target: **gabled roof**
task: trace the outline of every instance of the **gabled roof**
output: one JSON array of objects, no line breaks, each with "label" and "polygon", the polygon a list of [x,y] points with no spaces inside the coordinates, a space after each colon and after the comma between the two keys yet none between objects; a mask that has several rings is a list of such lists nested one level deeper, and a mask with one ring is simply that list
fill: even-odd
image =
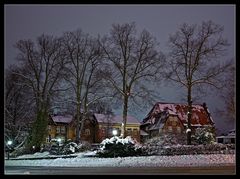
[{"label": "gabled roof", "polygon": [[[187,104],[167,103],[157,102],[154,106],[143,121],[145,123],[154,117],[158,115],[162,112],[164,111],[168,112],[169,115],[177,115],[180,120],[181,120],[183,124],[186,124],[187,122],[187,118],[188,106]],[[210,113],[206,106],[198,104],[193,104],[192,107],[192,115],[191,124],[194,126],[210,125],[213,124],[213,121],[210,115]]]},{"label": "gabled roof", "polygon": [[[123,117],[118,115],[114,116],[115,115],[107,115],[95,113],[94,114],[95,117],[99,124],[100,123],[116,123],[121,124],[123,121]],[[127,119],[127,124],[140,124],[140,123],[137,119],[132,116],[129,116],[128,114]]]},{"label": "gabled roof", "polygon": [[52,119],[54,123],[63,123],[68,124],[72,122],[73,118],[73,116],[71,115],[67,115],[63,116],[61,115],[57,115],[55,116],[51,116]]}]

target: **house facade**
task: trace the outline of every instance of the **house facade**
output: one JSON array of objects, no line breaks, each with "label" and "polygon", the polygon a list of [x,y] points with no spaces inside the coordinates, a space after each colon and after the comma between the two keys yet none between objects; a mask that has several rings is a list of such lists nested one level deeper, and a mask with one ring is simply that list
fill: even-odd
[{"label": "house facade", "polygon": [[[114,131],[112,130],[117,130],[117,136],[120,136],[122,126],[122,122],[123,120],[122,116],[118,116],[99,114],[94,114],[94,118],[96,119],[97,123],[97,128],[96,126],[97,132],[97,137],[96,135],[97,142],[100,142],[105,139],[113,136],[112,132]],[[127,116],[126,132],[126,136],[130,136],[140,142],[140,122],[135,118],[131,116]]]},{"label": "house facade", "polygon": [[[86,141],[90,143],[99,143],[104,139],[112,137],[113,135],[112,133],[114,129],[117,130],[117,136],[121,135],[120,134],[122,123],[122,117],[120,116],[109,115],[97,114],[93,114],[88,116],[88,118],[84,121],[84,125],[81,134],[81,140]],[[76,140],[76,120],[73,119],[73,116],[69,115],[64,116],[58,115],[49,116],[48,130],[48,134],[46,138],[46,143],[50,142],[54,138],[59,138],[63,141],[70,139],[74,141]],[[140,122],[133,117],[129,116],[127,118],[126,131],[127,135],[132,137],[138,141],[140,141]]]},{"label": "house facade", "polygon": [[61,140],[74,139],[75,139],[75,135],[76,135],[75,131],[75,127],[73,121],[73,116],[69,115],[64,116],[58,115],[50,115],[49,118],[48,126],[47,130],[48,134],[46,138],[46,141],[47,143],[51,141],[51,139],[56,138],[60,138]]},{"label": "house facade", "polygon": [[[160,102],[156,103],[148,114],[143,120],[141,124],[141,130],[147,133],[149,135],[141,136],[143,138],[147,136],[149,138],[159,135],[164,134],[181,134],[186,133],[187,125],[187,119],[188,105],[184,104],[170,103],[163,103]],[[214,129],[214,123],[211,116],[209,111],[205,103],[202,104],[204,105],[197,104],[193,104],[192,107],[192,112],[191,125],[193,133],[194,133],[195,129],[199,127],[213,127]]]},{"label": "house facade", "polygon": [[[47,132],[48,130],[48,136],[47,134],[46,141],[47,143],[51,141],[51,139],[55,138],[59,138],[63,141],[65,141],[69,139],[74,140],[72,141],[76,140],[76,119],[75,121],[72,115],[64,115],[66,116],[58,115],[52,115],[54,116],[49,116],[49,120],[48,127]],[[90,134],[93,134],[95,129],[95,125],[94,125],[92,120],[90,119],[86,119],[85,122],[81,135],[82,140],[87,141],[89,141],[91,144],[94,140],[94,137]]]}]

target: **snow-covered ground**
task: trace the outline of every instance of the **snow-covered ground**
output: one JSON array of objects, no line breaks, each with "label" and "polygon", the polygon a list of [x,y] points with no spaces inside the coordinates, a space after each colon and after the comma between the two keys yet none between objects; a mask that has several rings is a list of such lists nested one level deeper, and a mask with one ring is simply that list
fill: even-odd
[{"label": "snow-covered ground", "polygon": [[[93,155],[94,155],[93,151],[92,153],[78,153],[76,158],[62,158],[52,159],[30,160],[5,160],[5,165],[8,166],[53,166],[76,167],[162,167],[195,166],[209,166],[230,165],[235,165],[235,154],[222,154],[200,155],[190,155],[168,156],[152,156],[130,157],[107,158],[87,157]],[[40,154],[34,154],[39,157]],[[47,155],[46,153],[41,155]]]}]

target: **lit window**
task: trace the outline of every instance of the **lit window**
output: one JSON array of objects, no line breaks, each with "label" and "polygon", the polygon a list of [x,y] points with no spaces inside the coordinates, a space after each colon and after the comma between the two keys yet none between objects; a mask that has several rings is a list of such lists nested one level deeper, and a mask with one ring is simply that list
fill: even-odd
[{"label": "lit window", "polygon": [[56,133],[60,133],[60,126],[57,126],[56,131]]},{"label": "lit window", "polygon": [[168,126],[168,131],[171,132],[172,132],[172,126]]}]

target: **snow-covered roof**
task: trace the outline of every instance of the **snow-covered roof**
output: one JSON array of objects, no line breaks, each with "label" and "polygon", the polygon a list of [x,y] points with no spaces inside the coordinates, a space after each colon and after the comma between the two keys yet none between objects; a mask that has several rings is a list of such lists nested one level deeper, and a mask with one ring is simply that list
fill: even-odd
[{"label": "snow-covered roof", "polygon": [[[111,115],[106,115],[102,114],[94,113],[94,115],[96,119],[99,123],[108,123],[106,122],[113,123],[120,123],[120,125],[123,121],[123,117],[118,115],[115,116]],[[128,114],[127,119],[127,124],[140,124],[140,123],[137,119],[132,116],[129,116]]]},{"label": "snow-covered roof", "polygon": [[54,122],[57,123],[67,123],[68,124],[72,121],[73,117],[74,116],[68,115],[64,116],[58,115],[54,116],[51,116]]},{"label": "snow-covered roof", "polygon": [[[150,120],[155,116],[159,114],[164,111],[166,111],[170,114],[168,115],[177,115],[180,120],[185,124],[187,123],[187,118],[188,106],[187,104],[167,103],[157,102],[148,114],[146,118],[144,119],[143,120],[144,123]],[[210,115],[209,110],[202,105],[198,104],[192,104],[192,113],[191,124],[195,126],[199,126],[213,124],[213,121]]]}]

